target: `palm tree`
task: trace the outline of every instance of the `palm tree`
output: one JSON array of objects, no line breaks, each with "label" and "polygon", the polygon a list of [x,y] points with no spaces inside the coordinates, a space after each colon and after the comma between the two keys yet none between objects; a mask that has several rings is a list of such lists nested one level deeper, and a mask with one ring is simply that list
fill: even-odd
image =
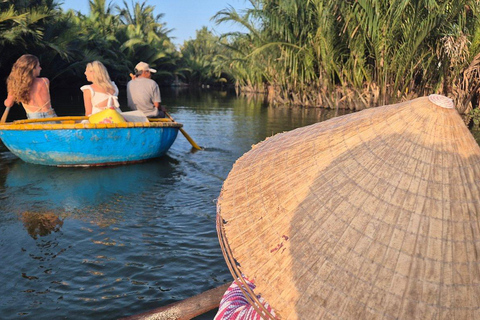
[{"label": "palm tree", "polygon": [[164,25],[159,22],[164,18],[164,14],[159,14],[155,16],[154,11],[155,7],[147,5],[147,2],[145,1],[141,3],[132,1],[132,9],[125,0],[123,2],[124,8],[117,6],[116,8],[119,13],[120,18],[121,22],[125,25],[133,25],[137,27],[146,35],[150,33],[156,33],[160,37],[166,36],[171,30],[166,29]]},{"label": "palm tree", "polygon": [[39,47],[44,48],[48,47],[51,43],[45,40],[45,30],[58,13],[57,6],[59,5],[54,1],[37,1],[39,5],[33,5],[35,1],[25,1],[12,1],[0,3],[0,50],[2,53],[2,57],[0,61],[0,66],[6,65],[10,66],[18,57],[26,52],[32,52],[34,48]]}]

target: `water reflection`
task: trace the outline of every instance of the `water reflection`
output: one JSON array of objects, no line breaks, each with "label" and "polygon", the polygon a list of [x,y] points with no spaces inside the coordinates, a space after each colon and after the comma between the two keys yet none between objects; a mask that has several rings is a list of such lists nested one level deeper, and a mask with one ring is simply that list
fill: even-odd
[{"label": "water reflection", "polygon": [[170,179],[175,176],[176,172],[174,167],[177,161],[169,156],[163,158],[144,163],[125,166],[82,168],[63,168],[35,165],[18,160],[3,168],[5,179],[2,184],[4,188],[9,190],[10,200],[15,203],[22,203],[24,209],[58,208],[70,214],[75,213],[88,213],[88,207],[96,207],[96,211],[109,212],[107,203],[118,201],[124,196],[142,192],[158,179]]},{"label": "water reflection", "polygon": [[45,236],[55,232],[59,231],[63,225],[63,221],[57,215],[52,212],[45,212],[47,213],[26,211],[21,214],[20,219],[28,233],[33,239],[37,239],[38,236]]},{"label": "water reflection", "polygon": [[[192,153],[190,143],[180,134],[166,157],[149,162],[125,166],[98,168],[57,168],[27,164],[0,147],[0,249],[5,266],[0,280],[5,287],[0,298],[0,312],[5,319],[15,319],[21,316],[38,319],[71,318],[73,313],[76,319],[113,319],[141,312],[186,298],[232,280],[220,250],[215,227],[215,204],[223,182],[236,159],[265,137],[323,120],[331,111],[327,110],[271,107],[266,105],[261,97],[238,98],[221,92],[199,92],[195,94],[187,90],[176,91],[172,94],[162,87],[162,99],[173,117],[184,125],[185,130],[204,150]],[[78,99],[56,94],[52,96],[58,115],[79,114],[83,107],[81,92],[77,88]],[[39,227],[26,227],[19,218],[25,212],[45,214],[51,212],[59,218],[43,221],[45,217],[32,217],[52,228],[50,234],[40,236]],[[120,92],[120,102],[123,107],[125,94]]]}]

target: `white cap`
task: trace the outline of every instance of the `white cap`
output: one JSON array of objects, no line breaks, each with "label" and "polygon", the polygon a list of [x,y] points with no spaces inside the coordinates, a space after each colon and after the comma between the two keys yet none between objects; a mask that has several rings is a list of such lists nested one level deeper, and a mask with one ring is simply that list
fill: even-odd
[{"label": "white cap", "polygon": [[152,73],[156,73],[157,71],[157,70],[150,68],[148,64],[144,62],[140,62],[136,65],[135,69],[138,71],[147,71],[147,70],[151,72]]}]

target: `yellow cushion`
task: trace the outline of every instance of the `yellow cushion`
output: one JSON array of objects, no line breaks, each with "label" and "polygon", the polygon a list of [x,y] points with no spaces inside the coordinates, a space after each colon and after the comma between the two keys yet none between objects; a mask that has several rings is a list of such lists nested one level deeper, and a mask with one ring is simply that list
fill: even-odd
[{"label": "yellow cushion", "polygon": [[122,123],[126,122],[125,120],[120,113],[119,113],[114,109],[108,108],[100,112],[94,114],[89,117],[89,122],[94,124],[105,123]]}]

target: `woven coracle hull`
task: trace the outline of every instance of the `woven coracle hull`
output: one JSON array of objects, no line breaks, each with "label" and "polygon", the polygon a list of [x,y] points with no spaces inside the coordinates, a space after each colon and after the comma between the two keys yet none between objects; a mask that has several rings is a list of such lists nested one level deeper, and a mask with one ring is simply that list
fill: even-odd
[{"label": "woven coracle hull", "polygon": [[271,137],[255,146],[235,163],[223,186],[217,205],[217,230],[227,263],[234,277],[239,278],[243,275],[255,281],[255,294],[259,294],[274,308],[277,319],[480,319],[480,274],[479,270],[480,232],[480,148],[454,108],[448,108],[451,101],[443,96],[429,96],[398,104],[369,109]]},{"label": "woven coracle hull", "polygon": [[7,148],[17,156],[26,162],[37,164],[55,166],[99,166],[129,163],[143,161],[164,155],[175,141],[181,124],[169,123],[132,123],[110,124],[47,124],[30,123],[26,120],[13,123],[0,125],[0,137]]}]

